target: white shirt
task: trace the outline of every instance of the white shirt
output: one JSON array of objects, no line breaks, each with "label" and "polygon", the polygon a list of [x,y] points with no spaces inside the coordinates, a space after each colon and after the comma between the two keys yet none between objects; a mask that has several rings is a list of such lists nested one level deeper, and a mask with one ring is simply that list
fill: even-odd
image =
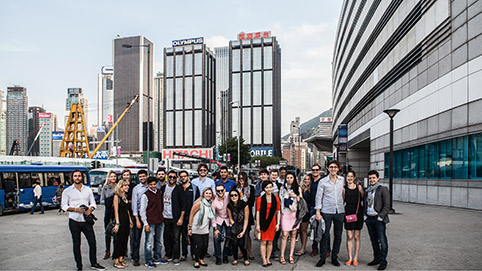
[{"label": "white shirt", "polygon": [[[140,206],[139,215],[144,225],[149,225],[147,219],[147,215],[146,211],[148,206],[148,198],[146,194],[144,194],[146,193],[142,194],[140,201]],[[149,190],[155,194],[161,190],[157,189],[155,190],[157,191],[152,190],[148,188],[148,190]]]},{"label": "white shirt", "polygon": [[[62,194],[62,208],[65,212],[69,207],[74,208],[78,208],[83,205],[90,207],[96,208],[95,200],[91,188],[83,185],[82,186],[80,191],[74,186],[76,185],[72,185],[65,189]],[[75,221],[80,222],[85,222],[85,220],[82,213],[76,212],[69,212],[69,218]]]},{"label": "white shirt", "polygon": [[[204,180],[200,180],[202,179],[199,177],[192,180],[191,183],[194,186],[199,190],[199,195],[201,195],[205,188],[210,187],[211,187],[213,194],[215,194],[215,182],[211,179],[207,177],[204,178]],[[194,194],[196,194],[196,191],[194,191]]]},{"label": "white shirt", "polygon": [[40,198],[42,195],[42,191],[41,186],[37,184],[33,190],[34,196],[36,198]]},{"label": "white shirt", "polygon": [[329,180],[329,175],[319,181],[318,188],[316,195],[315,205],[315,209],[321,209],[321,213],[332,214],[339,214],[345,212],[343,199],[342,194],[343,189],[345,181],[343,177],[337,175],[337,179],[334,184],[330,179]]},{"label": "white shirt", "polygon": [[171,187],[168,185],[166,185],[163,197],[163,206],[164,204],[163,212],[163,217],[168,219],[172,219],[173,218],[172,209],[172,193],[174,189],[176,186]]},{"label": "white shirt", "polygon": [[[368,202],[367,208],[367,212],[366,212],[368,216],[378,216],[378,213],[375,211],[374,206],[374,200],[371,202]],[[375,198],[376,189],[372,192],[373,194],[373,199],[376,199]]]}]

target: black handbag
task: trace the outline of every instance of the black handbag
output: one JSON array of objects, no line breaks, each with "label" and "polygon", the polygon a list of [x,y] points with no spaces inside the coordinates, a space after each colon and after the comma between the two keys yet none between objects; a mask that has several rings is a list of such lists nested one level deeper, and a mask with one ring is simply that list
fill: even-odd
[{"label": "black handbag", "polygon": [[115,230],[114,232],[115,223],[114,221],[110,221],[107,226],[106,231],[107,232],[112,236],[115,237],[117,236],[117,232]]},{"label": "black handbag", "polygon": [[[97,219],[93,213],[92,211],[89,215],[87,215],[84,213],[83,215],[86,222],[92,225],[94,225],[96,220],[97,220]],[[80,208],[84,208],[84,209],[86,212],[89,208],[87,206],[83,205],[81,205]]]},{"label": "black handbag", "polygon": [[243,224],[239,222],[237,222],[233,224],[231,228],[231,232],[234,236],[235,237],[240,234],[243,230]]}]

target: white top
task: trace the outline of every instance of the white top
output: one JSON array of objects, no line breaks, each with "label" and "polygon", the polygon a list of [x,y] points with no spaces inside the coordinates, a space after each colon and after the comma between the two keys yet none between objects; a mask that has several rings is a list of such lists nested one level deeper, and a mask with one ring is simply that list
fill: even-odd
[{"label": "white top", "polygon": [[[144,225],[148,225],[147,216],[146,209],[147,211],[148,203],[148,198],[146,194],[144,194],[146,193],[142,194],[141,199],[140,209],[138,213]],[[155,194],[158,192],[160,192],[160,190],[156,189],[156,191],[152,190],[149,187],[148,190],[149,190]]]},{"label": "white top", "polygon": [[174,189],[176,186],[171,187],[168,185],[166,185],[163,197],[163,206],[164,204],[163,212],[163,217],[168,219],[172,219],[173,218],[172,209],[172,193]]},{"label": "white top", "polygon": [[197,225],[200,213],[201,213],[201,210],[200,210],[193,216],[192,227],[192,233],[195,234],[209,234],[209,229],[210,219],[208,219],[209,208],[203,204],[201,203],[201,208],[205,208],[204,211],[204,216],[203,220],[202,225],[199,226]]},{"label": "white top", "polygon": [[34,196],[34,197],[39,198],[42,196],[42,191],[41,186],[37,184],[33,190]]},{"label": "white top", "polygon": [[[372,202],[368,201],[367,204],[367,212],[366,212],[368,216],[378,216],[378,213],[375,211],[374,206],[374,200],[370,201]],[[368,193],[373,193],[373,194],[372,198],[374,199],[375,197],[376,189],[371,192]]]},{"label": "white top", "polygon": [[334,183],[330,180],[329,175],[319,181],[317,193],[316,194],[315,209],[321,209],[321,213],[332,214],[339,214],[345,212],[343,199],[342,194],[343,189],[345,181],[343,177],[338,176]]},{"label": "white top", "polygon": [[[69,207],[74,208],[78,208],[83,205],[90,207],[96,208],[95,200],[91,188],[84,185],[83,184],[80,191],[74,186],[76,185],[72,185],[65,189],[62,194],[62,208],[65,212]],[[80,222],[85,222],[85,220],[82,213],[76,212],[69,212],[69,218],[75,221]]]}]

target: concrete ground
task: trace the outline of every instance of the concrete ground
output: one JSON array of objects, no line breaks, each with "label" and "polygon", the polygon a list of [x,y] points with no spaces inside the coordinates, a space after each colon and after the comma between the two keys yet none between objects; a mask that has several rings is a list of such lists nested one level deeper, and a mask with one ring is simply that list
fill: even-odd
[{"label": "concrete ground", "polygon": [[[387,229],[389,243],[388,270],[482,270],[482,212],[473,210],[395,202],[394,206],[398,214],[391,216]],[[24,213],[4,216],[0,217],[0,270],[75,270],[75,263],[72,253],[72,245],[67,216],[57,216],[57,210],[48,210],[44,215]],[[210,266],[199,269],[220,270],[332,270],[376,270],[376,268],[365,265],[372,260],[372,252],[366,227],[362,231],[362,241],[358,267],[342,265],[347,260],[346,239],[344,234],[339,258],[342,267],[334,267],[328,258],[326,265],[321,268],[314,267],[319,257],[301,256],[294,265],[282,265],[273,261],[273,267],[262,268],[259,256],[246,268],[242,263],[235,266],[225,264],[220,266],[215,265],[213,257],[205,260]],[[103,260],[104,249],[103,222],[98,221],[95,226],[98,262],[110,270],[114,269],[112,260]],[[174,270],[193,270],[192,261],[187,261],[178,266],[169,265],[160,265],[155,269]],[[82,245],[84,267],[88,268],[88,244],[83,236]],[[132,261],[127,262],[131,265],[125,270],[146,270],[146,266],[132,267]],[[259,255],[259,243],[255,241],[253,245],[253,255]],[[100,205],[95,214],[102,220],[104,210]],[[214,249],[211,243],[208,251],[212,254]],[[141,244],[141,260],[145,252]],[[311,244],[306,250],[311,253]]]}]

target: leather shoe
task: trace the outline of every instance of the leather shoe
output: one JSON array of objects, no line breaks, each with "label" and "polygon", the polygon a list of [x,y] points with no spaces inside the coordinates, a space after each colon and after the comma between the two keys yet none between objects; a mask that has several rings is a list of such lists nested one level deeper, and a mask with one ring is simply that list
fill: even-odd
[{"label": "leather shoe", "polygon": [[386,265],[384,264],[380,264],[377,270],[385,270],[386,269]]},{"label": "leather shoe", "polygon": [[366,265],[370,266],[374,266],[379,264],[379,261],[375,260],[374,260],[370,262]]},{"label": "leather shoe", "polygon": [[317,255],[318,253],[318,251],[316,250],[312,250],[312,252],[310,254],[311,257],[313,257]]},{"label": "leather shoe", "polygon": [[135,261],[133,265],[136,266],[140,266],[140,262],[139,261]]},{"label": "leather shoe", "polygon": [[228,263],[229,261],[228,262],[228,257],[223,257],[223,263]]},{"label": "leather shoe", "polygon": [[321,267],[325,264],[325,260],[323,259],[321,259],[317,262],[316,267]]},{"label": "leather shoe", "polygon": [[340,264],[338,260],[334,258],[333,257],[331,261],[333,265],[338,267],[339,265],[340,267]]},{"label": "leather shoe", "polygon": [[216,258],[216,265],[222,265],[222,261],[221,258]]}]

